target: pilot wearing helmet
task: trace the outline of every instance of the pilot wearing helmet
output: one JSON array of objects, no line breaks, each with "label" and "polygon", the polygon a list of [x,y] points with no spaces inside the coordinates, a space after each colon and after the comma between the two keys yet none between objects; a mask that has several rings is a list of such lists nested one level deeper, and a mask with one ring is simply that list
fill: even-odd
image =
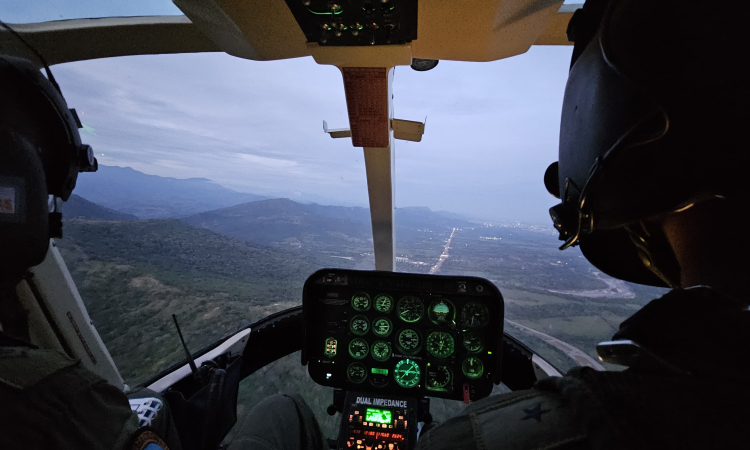
[{"label": "pilot wearing helmet", "polygon": [[531,390],[487,398],[468,407],[464,413],[429,431],[417,442],[420,449],[476,448],[488,449],[740,448],[750,443],[748,406],[750,402],[750,315],[746,279],[750,269],[750,239],[746,238],[750,156],[747,133],[750,90],[744,65],[747,20],[750,8],[746,2],[703,3],[686,1],[620,0],[589,0],[572,18],[567,34],[575,44],[562,112],[559,158],[544,175],[548,190],[562,202],[549,211],[565,248],[576,245],[593,265],[614,277],[636,283],[673,288],[622,323],[611,347],[625,349],[627,354],[613,354],[630,367],[621,372],[598,372],[589,368],[574,368],[565,377],[544,379]]},{"label": "pilot wearing helmet", "polygon": [[[66,200],[71,194],[80,171],[96,171],[98,165],[90,147],[81,143],[75,111],[69,109],[50,71],[46,79],[32,63],[24,59],[0,55],[0,431],[0,449],[38,449],[179,450],[183,448],[217,448],[210,441],[217,438],[214,433],[196,434],[205,441],[182,443],[174,426],[169,405],[155,392],[143,389],[128,395],[82,366],[81,362],[60,351],[38,347],[31,342],[27,315],[17,298],[16,287],[30,268],[42,262],[47,253],[51,237],[59,237],[62,225],[59,213],[50,213],[48,195]],[[231,448],[323,448],[324,440],[309,408],[299,396],[278,395],[270,396],[250,412],[251,429],[242,429],[234,438]],[[133,412],[127,398],[143,400],[150,397],[161,405],[157,413],[145,425]],[[310,424],[302,430],[297,423]]]},{"label": "pilot wearing helmet", "polygon": [[0,55],[0,406],[0,449],[141,449],[153,444],[150,450],[165,449],[179,450],[180,446],[169,423],[166,408],[152,424],[160,429],[158,435],[150,428],[141,428],[123,392],[83,367],[80,362],[57,350],[40,348],[31,342],[27,315],[17,298],[16,287],[30,267],[37,265],[46,257],[51,237],[59,237],[62,225],[59,213],[50,213],[48,196],[67,199],[74,188],[79,172],[97,170],[97,162],[90,147],[81,143],[76,115],[67,105],[50,73],[48,80],[28,60]]}]

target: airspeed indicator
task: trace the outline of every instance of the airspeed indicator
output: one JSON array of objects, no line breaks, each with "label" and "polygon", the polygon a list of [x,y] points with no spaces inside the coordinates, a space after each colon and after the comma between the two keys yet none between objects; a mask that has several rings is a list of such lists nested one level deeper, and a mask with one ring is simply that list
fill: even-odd
[{"label": "airspeed indicator", "polygon": [[397,311],[399,316],[404,322],[411,323],[419,321],[422,317],[424,313],[424,304],[420,299],[414,296],[407,296],[400,299],[397,306]]}]

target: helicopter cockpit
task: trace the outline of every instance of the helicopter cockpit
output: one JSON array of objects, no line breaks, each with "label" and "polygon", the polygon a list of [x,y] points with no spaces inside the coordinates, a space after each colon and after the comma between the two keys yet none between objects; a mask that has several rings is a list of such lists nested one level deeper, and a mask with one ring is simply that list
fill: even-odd
[{"label": "helicopter cockpit", "polygon": [[[512,391],[529,388],[542,378],[559,375],[562,371],[505,330],[505,303],[495,282],[482,278],[396,272],[394,140],[420,142],[426,123],[393,118],[393,68],[407,65],[418,71],[432,70],[440,60],[493,61],[521,54],[534,45],[570,45],[565,29],[578,5],[563,5],[561,1],[418,2],[397,0],[336,2],[315,0],[223,2],[207,0],[173,0],[185,15],[104,18],[12,24],[13,33],[0,29],[1,52],[23,57],[42,67],[40,53],[50,65],[116,56],[220,51],[241,58],[262,61],[311,56],[318,64],[336,66],[342,73],[350,128],[330,130],[324,121],[324,132],[334,139],[350,138],[353,147],[363,147],[372,234],[374,270],[324,269],[311,274],[301,291],[302,305],[271,314],[193,353],[185,347],[185,358],[139,384],[167,401],[184,450],[217,448],[236,421],[239,382],[272,363],[299,350],[311,381],[334,390],[327,413],[340,419],[339,434],[330,447],[342,449],[412,450],[422,428],[431,423],[430,398],[467,403],[488,397],[500,383]],[[38,345],[60,350],[81,360],[85,367],[124,391],[129,389],[92,322],[59,250],[53,241],[46,259],[17,288],[20,299],[28,308]],[[131,407],[143,424],[149,424],[159,401],[148,396],[130,400]]]}]

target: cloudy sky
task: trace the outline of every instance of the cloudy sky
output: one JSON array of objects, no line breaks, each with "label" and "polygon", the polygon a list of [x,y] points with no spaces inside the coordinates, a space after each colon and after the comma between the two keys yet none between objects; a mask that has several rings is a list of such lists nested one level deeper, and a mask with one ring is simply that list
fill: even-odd
[{"label": "cloudy sky", "polygon": [[[342,78],[337,68],[317,65],[309,58],[270,62],[246,61],[223,54],[194,54],[126,57],[58,65],[52,68],[70,105],[76,108],[87,127],[82,139],[93,146],[101,164],[129,166],[146,173],[180,178],[205,177],[235,190],[329,204],[368,205],[362,149],[352,147],[350,139],[332,139],[321,130],[324,118],[334,128],[348,126]],[[397,67],[394,82],[395,118],[428,121],[422,143],[396,141],[396,206],[426,206],[491,220],[506,220],[549,224],[547,209],[556,202],[543,188],[542,177],[547,166],[556,159],[561,104],[571,47],[535,47],[523,55],[491,63],[470,63],[443,61],[432,71],[419,73],[407,67]],[[47,9],[34,10],[20,2],[0,1],[0,18],[10,22],[72,17]],[[168,3],[155,13],[176,13]],[[92,9],[91,16],[104,14]]]}]

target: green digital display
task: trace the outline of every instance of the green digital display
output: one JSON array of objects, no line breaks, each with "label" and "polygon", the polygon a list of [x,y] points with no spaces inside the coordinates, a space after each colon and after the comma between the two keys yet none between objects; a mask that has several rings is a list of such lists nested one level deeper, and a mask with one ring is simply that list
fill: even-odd
[{"label": "green digital display", "polygon": [[392,414],[390,410],[386,410],[373,408],[367,408],[365,421],[383,424],[392,424]]},{"label": "green digital display", "polygon": [[372,374],[388,375],[388,369],[376,368],[372,368],[371,371]]}]

